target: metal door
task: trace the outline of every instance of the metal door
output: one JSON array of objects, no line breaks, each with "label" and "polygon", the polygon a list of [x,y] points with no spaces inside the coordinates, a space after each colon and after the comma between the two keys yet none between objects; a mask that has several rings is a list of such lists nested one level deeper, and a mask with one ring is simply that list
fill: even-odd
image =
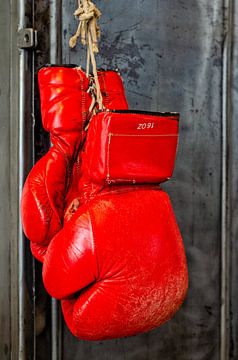
[{"label": "metal door", "polygon": [[[0,267],[2,276],[0,297],[1,303],[0,317],[1,325],[0,350],[1,359],[19,359],[108,360],[112,359],[141,360],[234,360],[238,358],[238,313],[237,304],[238,292],[237,281],[238,247],[236,239],[238,234],[238,141],[237,109],[238,97],[237,81],[238,41],[237,37],[238,3],[234,0],[178,0],[95,1],[103,13],[101,23],[102,32],[98,65],[109,68],[119,68],[123,76],[131,108],[155,111],[177,111],[181,113],[180,142],[174,179],[164,186],[170,195],[183,236],[188,259],[190,285],[187,300],[178,314],[164,326],[150,333],[126,339],[102,342],[77,341],[63,325],[61,334],[55,301],[51,302],[42,289],[39,265],[32,262],[26,241],[22,235],[18,215],[18,201],[23,180],[33,161],[38,159],[47,149],[48,139],[40,125],[38,97],[34,74],[39,67],[46,62],[85,63],[85,51],[78,46],[73,52],[68,46],[68,40],[78,25],[72,15],[76,7],[76,0],[15,0],[9,3],[0,3],[0,27],[9,31],[0,33],[1,45],[5,56],[0,58],[1,97],[0,102],[2,115],[1,126],[1,181],[3,185],[1,215]],[[17,29],[34,28],[38,33],[38,47],[17,50],[16,37]],[[43,309],[45,325],[37,336],[38,314]]]}]

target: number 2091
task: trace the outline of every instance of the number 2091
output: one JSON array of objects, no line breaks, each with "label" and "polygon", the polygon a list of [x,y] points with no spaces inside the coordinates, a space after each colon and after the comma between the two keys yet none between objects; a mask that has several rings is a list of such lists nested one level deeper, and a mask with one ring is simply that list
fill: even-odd
[{"label": "number 2091", "polygon": [[137,130],[154,129],[153,128],[155,127],[155,123],[145,123],[141,124],[138,124]]}]

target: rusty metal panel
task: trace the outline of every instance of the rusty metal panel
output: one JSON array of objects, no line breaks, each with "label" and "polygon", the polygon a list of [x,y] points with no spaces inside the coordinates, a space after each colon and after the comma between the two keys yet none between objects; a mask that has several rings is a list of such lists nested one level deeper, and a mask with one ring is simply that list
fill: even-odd
[{"label": "rusty metal panel", "polygon": [[[153,360],[161,358],[165,360],[217,360],[220,356],[220,298],[221,286],[220,266],[221,250],[221,161],[222,139],[222,110],[223,26],[224,15],[223,1],[208,2],[204,0],[178,1],[169,0],[127,1],[106,1],[98,0],[97,4],[103,12],[102,21],[101,53],[98,57],[98,65],[110,68],[118,67],[123,75],[131,108],[158,111],[177,111],[181,112],[180,143],[174,179],[164,186],[171,196],[184,240],[187,253],[190,276],[190,287],[187,299],[182,309],[173,320],[161,328],[150,333],[132,338],[98,343],[78,342],[65,329],[64,344],[64,359],[122,359]],[[63,62],[85,64],[85,51],[78,46],[76,50],[68,50],[68,37],[73,33],[77,25],[72,16],[77,1],[63,1]]]}]

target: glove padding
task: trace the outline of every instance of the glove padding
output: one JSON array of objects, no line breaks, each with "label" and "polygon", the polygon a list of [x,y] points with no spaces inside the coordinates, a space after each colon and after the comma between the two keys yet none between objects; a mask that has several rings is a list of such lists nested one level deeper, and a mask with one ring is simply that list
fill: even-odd
[{"label": "glove padding", "polygon": [[186,261],[181,236],[173,212],[168,195],[158,188],[146,188],[122,187],[97,197],[82,207],[57,235],[52,241],[46,254],[43,269],[43,277],[45,286],[50,295],[58,299],[63,299],[62,307],[65,320],[72,333],[78,338],[88,340],[99,340],[110,339],[134,335],[153,329],[161,325],[172,317],[180,307],[185,297],[188,284]]},{"label": "glove padding", "polygon": [[[88,119],[91,97],[88,92],[89,80],[84,72],[79,68],[53,66],[40,69],[38,76],[41,101],[42,122],[45,130],[50,132],[52,147],[48,152],[32,169],[25,183],[22,196],[21,207],[22,220],[24,231],[31,242],[31,249],[33,254],[39,261],[43,261],[49,243],[54,236],[72,216],[79,206],[78,196],[79,192],[79,182],[81,175],[81,156],[80,151],[85,135],[84,129]],[[122,81],[118,73],[114,71],[102,71],[98,72],[100,86],[102,87],[103,99],[109,108],[114,108],[118,106],[124,109],[128,108]]]},{"label": "glove padding", "polygon": [[79,148],[83,137],[83,129],[91,99],[87,92],[89,84],[88,80],[84,72],[78,68],[56,67],[44,67],[39,72],[38,78],[41,101],[41,109],[43,126],[50,134],[52,146],[44,157],[39,160],[33,168],[27,178],[23,190],[21,204],[21,211],[23,228],[26,235],[32,243],[32,251],[35,257],[41,260],[44,253],[50,241],[54,236],[63,226],[64,202],[67,191],[70,184],[70,179],[73,165],[77,157]]},{"label": "glove padding", "polygon": [[[63,313],[67,324],[74,335],[84,340],[103,340],[134,335],[158,327],[172,317],[182,304],[187,291],[188,279],[186,260],[181,237],[168,195],[152,182],[163,181],[171,173],[174,163],[177,141],[178,115],[172,115],[172,118],[161,114],[153,117],[155,125],[143,135],[164,135],[158,137],[158,144],[147,142],[145,146],[152,147],[157,154],[156,149],[163,149],[158,155],[167,156],[166,152],[173,155],[165,172],[157,166],[164,162],[155,156],[149,157],[150,151],[143,154],[141,164],[141,157],[133,151],[123,153],[123,143],[120,144],[120,151],[115,153],[116,158],[107,157],[110,150],[110,134],[133,134],[138,131],[135,124],[149,120],[151,124],[150,114],[140,116],[128,114],[101,113],[92,118],[82,159],[81,196],[80,200],[81,206],[71,219],[53,239],[46,254],[43,269],[43,278],[46,289],[54,297],[62,300]],[[143,136],[139,135],[140,141],[137,146],[137,151],[143,152]],[[119,172],[110,171],[110,180],[107,176],[114,164]],[[124,169],[120,161],[120,154],[123,154]],[[82,183],[86,178],[86,192]],[[129,141],[130,136],[126,136],[125,142]],[[127,171],[132,168],[133,176]],[[161,146],[160,140],[166,138]],[[126,144],[127,151],[131,148]]]},{"label": "glove padding", "polygon": [[111,184],[159,184],[170,179],[173,173],[175,162],[178,140],[179,118],[179,114],[175,113],[154,113],[124,110],[107,111],[99,112],[99,113],[92,118],[87,137],[85,149],[82,153],[82,175],[79,187],[81,195],[80,202],[84,203],[105,187]]}]

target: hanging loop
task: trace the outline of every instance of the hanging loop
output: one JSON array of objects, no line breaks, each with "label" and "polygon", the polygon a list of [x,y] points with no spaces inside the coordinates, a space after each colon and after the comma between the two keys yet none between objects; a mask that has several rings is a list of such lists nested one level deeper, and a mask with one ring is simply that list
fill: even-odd
[{"label": "hanging loop", "polygon": [[100,11],[91,0],[78,0],[78,8],[74,14],[79,20],[79,24],[75,35],[70,38],[69,42],[69,46],[73,49],[76,45],[78,38],[81,38],[81,42],[83,46],[87,45],[87,67],[86,65],[87,76],[89,76],[90,62],[92,67],[95,85],[96,91],[96,101],[98,105],[99,109],[103,109],[102,96],[98,79],[96,61],[95,57],[95,53],[98,53],[98,39],[100,36],[100,30],[97,24],[97,20],[101,17],[101,12]]},{"label": "hanging loop", "polygon": [[78,5],[78,9],[73,13],[79,21],[79,25],[75,35],[70,38],[69,42],[70,48],[75,48],[78,38],[81,37],[81,42],[84,47],[87,43],[87,34],[90,33],[92,38],[93,46],[93,52],[98,54],[98,39],[100,36],[100,30],[97,24],[97,20],[100,18],[101,14],[100,10],[98,9],[92,1],[88,0],[79,0]]}]

